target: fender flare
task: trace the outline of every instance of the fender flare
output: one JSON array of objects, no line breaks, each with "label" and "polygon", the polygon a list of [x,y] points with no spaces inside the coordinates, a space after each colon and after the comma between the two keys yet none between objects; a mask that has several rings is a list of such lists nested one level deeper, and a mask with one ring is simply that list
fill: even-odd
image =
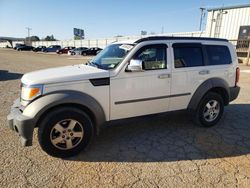
[{"label": "fender flare", "polygon": [[228,97],[222,99],[226,102],[224,103],[227,104],[229,103],[230,94],[229,87],[228,83],[224,80],[220,78],[211,78],[202,83],[196,90],[191,99],[188,105],[188,110],[195,110],[197,107],[200,101],[206,93],[210,90],[214,88],[218,88],[222,89],[226,92],[227,96]]},{"label": "fender flare", "polygon": [[94,121],[96,128],[97,133],[99,133],[101,127],[106,121],[105,113],[104,113],[103,109],[99,103],[92,97],[85,93],[80,92],[78,91],[66,90],[62,90],[60,91],[52,92],[44,95],[39,98],[35,100],[31,103],[24,109],[23,114],[24,115],[33,119],[34,127],[37,126],[38,121],[39,121],[43,114],[47,112],[53,108],[62,105],[79,105],[84,108],[86,108],[91,112],[94,117]]}]

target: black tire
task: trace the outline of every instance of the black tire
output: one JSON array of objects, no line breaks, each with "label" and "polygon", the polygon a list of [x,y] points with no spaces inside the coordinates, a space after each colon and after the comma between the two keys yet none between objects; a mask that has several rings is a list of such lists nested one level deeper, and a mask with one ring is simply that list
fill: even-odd
[{"label": "black tire", "polygon": [[[210,127],[216,125],[220,120],[223,114],[224,110],[224,103],[222,97],[222,96],[217,93],[213,92],[209,92],[202,98],[197,108],[193,114],[193,119],[195,123],[199,126],[204,127]],[[213,108],[209,111],[207,105],[209,105]],[[218,106],[212,107],[216,104],[218,104]]]},{"label": "black tire", "polygon": [[[64,158],[71,157],[79,153],[88,146],[94,134],[94,128],[91,120],[88,115],[81,110],[75,108],[69,107],[62,107],[54,110],[49,113],[41,122],[38,129],[38,140],[41,147],[46,153],[54,157]],[[79,140],[81,138],[73,137],[69,140],[73,146],[74,139],[78,139],[76,144],[73,148],[69,149],[65,148],[61,149],[64,145],[67,147],[66,140],[58,143],[58,145],[53,144],[52,141],[53,139],[51,135],[54,134],[58,134],[57,138],[61,139],[65,135],[55,129],[55,125],[59,124],[65,127],[66,120],[67,122],[72,120],[77,121],[77,122],[72,130],[72,132],[77,133],[73,131],[73,129],[77,128],[76,125],[79,126],[80,124],[83,131],[83,137]],[[61,122],[64,120],[62,125]],[[68,132],[64,134],[69,134]],[[68,136],[67,137],[68,140]]]},{"label": "black tire", "polygon": [[88,54],[84,52],[83,51],[82,55],[85,56]]}]

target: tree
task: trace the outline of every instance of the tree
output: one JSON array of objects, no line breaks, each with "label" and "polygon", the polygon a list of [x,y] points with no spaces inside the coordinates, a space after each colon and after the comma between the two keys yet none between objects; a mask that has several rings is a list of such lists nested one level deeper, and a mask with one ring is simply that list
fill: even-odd
[{"label": "tree", "polygon": [[57,41],[52,34],[51,36],[47,36],[42,40],[47,41]]},{"label": "tree", "polygon": [[143,30],[141,31],[141,35],[147,35],[147,31]]},{"label": "tree", "polygon": [[40,38],[37,36],[32,36],[30,37],[26,37],[25,40],[28,41],[32,42],[35,41],[40,41]]}]

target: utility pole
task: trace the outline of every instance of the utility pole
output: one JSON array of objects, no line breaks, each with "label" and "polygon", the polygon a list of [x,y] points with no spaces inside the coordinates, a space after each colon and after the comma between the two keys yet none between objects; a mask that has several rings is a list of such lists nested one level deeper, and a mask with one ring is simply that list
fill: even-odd
[{"label": "utility pole", "polygon": [[30,30],[32,30],[32,28],[26,27],[28,34],[29,44],[29,46],[31,41],[30,40]]},{"label": "utility pole", "polygon": [[162,26],[161,30],[161,34],[165,33],[164,32],[164,26]]},{"label": "utility pole", "polygon": [[201,7],[200,9],[201,13],[200,19],[199,30],[200,32],[202,29],[202,27],[203,19],[205,15],[205,11],[206,9]]}]

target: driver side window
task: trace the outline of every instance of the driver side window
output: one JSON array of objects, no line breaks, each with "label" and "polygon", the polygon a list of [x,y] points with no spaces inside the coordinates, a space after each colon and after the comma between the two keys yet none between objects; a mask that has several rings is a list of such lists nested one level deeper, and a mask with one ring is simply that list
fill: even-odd
[{"label": "driver side window", "polygon": [[143,61],[143,69],[146,70],[150,70],[165,69],[167,68],[166,63],[166,50],[167,46],[164,44],[157,44],[155,45],[150,45],[142,47],[134,56],[133,59]]}]

